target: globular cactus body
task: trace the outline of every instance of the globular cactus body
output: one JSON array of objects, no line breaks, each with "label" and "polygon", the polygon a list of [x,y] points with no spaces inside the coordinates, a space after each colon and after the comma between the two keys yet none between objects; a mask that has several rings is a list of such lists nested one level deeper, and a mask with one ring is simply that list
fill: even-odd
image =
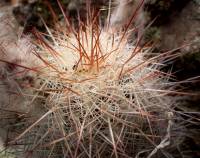
[{"label": "globular cactus body", "polygon": [[113,33],[108,27],[102,28],[97,23],[98,16],[92,19],[89,13],[88,23],[84,25],[80,24],[78,31],[70,25],[66,17],[67,25],[55,31],[48,30],[49,34],[47,38],[38,32],[34,31],[37,41],[35,42],[36,47],[29,46],[30,50],[26,50],[30,56],[24,61],[13,65],[25,69],[26,73],[19,78],[14,75],[14,81],[18,85],[17,94],[21,101],[18,103],[19,109],[9,111],[8,108],[13,105],[13,101],[5,108],[10,115],[14,113],[18,118],[14,121],[9,122],[12,124],[16,123],[8,136],[9,141],[7,145],[12,147],[14,154],[26,157],[44,158],[45,157],[115,157],[151,157],[156,155],[165,156],[169,154],[165,148],[173,144],[172,139],[176,138],[176,126],[173,120],[178,120],[178,116],[174,109],[176,103],[176,99],[169,95],[172,91],[168,80],[171,74],[166,74],[160,71],[162,64],[158,63],[177,56],[169,53],[165,53],[147,60],[144,56],[151,51],[149,47],[140,47],[134,43],[128,43],[128,31]]}]

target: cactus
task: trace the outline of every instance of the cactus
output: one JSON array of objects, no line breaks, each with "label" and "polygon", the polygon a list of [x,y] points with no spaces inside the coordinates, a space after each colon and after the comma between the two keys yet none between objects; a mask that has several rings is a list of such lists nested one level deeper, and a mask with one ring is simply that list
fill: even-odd
[{"label": "cactus", "polygon": [[[5,92],[11,99],[6,106],[1,107],[0,116],[2,120],[1,125],[9,131],[7,135],[7,142],[5,142],[5,147],[18,157],[48,158],[71,157],[141,157],[156,157],[168,156],[170,152],[170,148],[178,146],[182,139],[182,118],[180,112],[176,111],[177,99],[173,95],[180,94],[184,94],[175,90],[176,84],[168,82],[172,74],[162,72],[161,69],[166,63],[179,55],[175,53],[167,52],[148,59],[144,56],[151,53],[151,47],[147,46],[140,47],[137,42],[128,43],[129,32],[128,27],[124,30],[113,32],[109,25],[100,26],[98,22],[98,15],[89,12],[86,25],[80,22],[78,29],[73,27],[65,15],[60,3],[58,3],[62,11],[66,21],[65,25],[60,24],[53,30],[47,27],[48,35],[32,30],[35,36],[35,40],[25,37],[18,40],[12,48],[11,55],[15,51],[19,55],[13,60],[9,60],[3,57],[0,60],[2,64],[1,75],[4,84],[1,91]],[[7,53],[11,49],[8,45],[2,45]]]}]

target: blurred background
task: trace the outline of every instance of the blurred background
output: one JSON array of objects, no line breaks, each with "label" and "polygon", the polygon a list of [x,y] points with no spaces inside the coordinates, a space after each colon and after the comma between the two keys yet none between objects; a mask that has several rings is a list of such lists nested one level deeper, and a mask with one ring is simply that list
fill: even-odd
[{"label": "blurred background", "polygon": [[[148,26],[148,24],[155,20],[148,29],[145,30],[144,35],[144,41],[152,41],[155,45],[154,51],[160,53],[175,49],[187,43],[190,44],[176,51],[182,55],[170,63],[168,68],[170,68],[178,81],[193,78],[200,75],[200,0],[149,0],[144,6],[143,12],[144,16],[144,26]],[[29,35],[31,28],[36,28],[41,31],[45,32],[45,28],[42,19],[46,22],[49,27],[53,26],[53,20],[51,12],[50,13],[51,7],[55,12],[58,19],[62,19],[63,17],[56,0],[0,0],[0,20],[4,19],[3,14],[6,13],[6,18],[10,19],[13,23],[13,27],[18,32],[22,32]],[[200,131],[199,124],[191,124],[187,129],[186,135],[187,135],[181,149],[184,153],[184,158],[195,158],[200,157]],[[60,0],[67,15],[76,23],[77,17],[77,12],[84,16],[86,9],[86,0]],[[194,116],[200,119],[200,115],[195,113],[195,112],[200,112],[200,95],[185,97],[184,102],[182,102],[179,110],[182,110],[194,113]],[[95,8],[101,10],[102,19],[106,19],[107,11],[108,13],[109,0],[91,0],[91,5]],[[200,77],[188,83],[185,83],[181,85],[184,91],[200,94]],[[115,9],[117,3],[113,2],[111,8]],[[1,35],[1,29],[0,31],[0,37]]]}]

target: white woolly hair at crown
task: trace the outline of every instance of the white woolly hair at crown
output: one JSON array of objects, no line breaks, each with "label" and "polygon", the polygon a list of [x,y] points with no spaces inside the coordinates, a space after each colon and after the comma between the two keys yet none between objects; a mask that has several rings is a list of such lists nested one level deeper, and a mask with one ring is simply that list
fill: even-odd
[{"label": "white woolly hair at crown", "polygon": [[173,90],[174,85],[168,82],[170,75],[160,71],[166,61],[173,59],[178,54],[171,54],[168,52],[149,59],[143,58],[146,54],[151,53],[151,48],[145,46],[141,48],[136,44],[127,42],[128,32],[117,32],[111,33],[110,28],[100,28],[98,21],[98,16],[91,18],[93,14],[89,12],[87,25],[80,22],[78,29],[73,28],[65,16],[66,26],[62,26],[58,29],[52,30],[47,27],[48,36],[36,31],[33,32],[37,39],[33,42],[35,46],[30,45],[29,39],[22,39],[10,45],[5,46],[7,60],[1,52],[1,76],[4,82],[2,89],[6,91],[6,95],[12,99],[7,103],[1,103],[1,121],[0,126],[8,132],[5,139],[5,152],[12,154],[18,157],[48,158],[79,157],[85,158],[100,157],[125,157],[168,157],[170,154],[170,148],[175,148],[181,143],[182,137],[181,127],[179,123],[181,119],[175,109],[177,100],[169,94],[178,93]]}]

